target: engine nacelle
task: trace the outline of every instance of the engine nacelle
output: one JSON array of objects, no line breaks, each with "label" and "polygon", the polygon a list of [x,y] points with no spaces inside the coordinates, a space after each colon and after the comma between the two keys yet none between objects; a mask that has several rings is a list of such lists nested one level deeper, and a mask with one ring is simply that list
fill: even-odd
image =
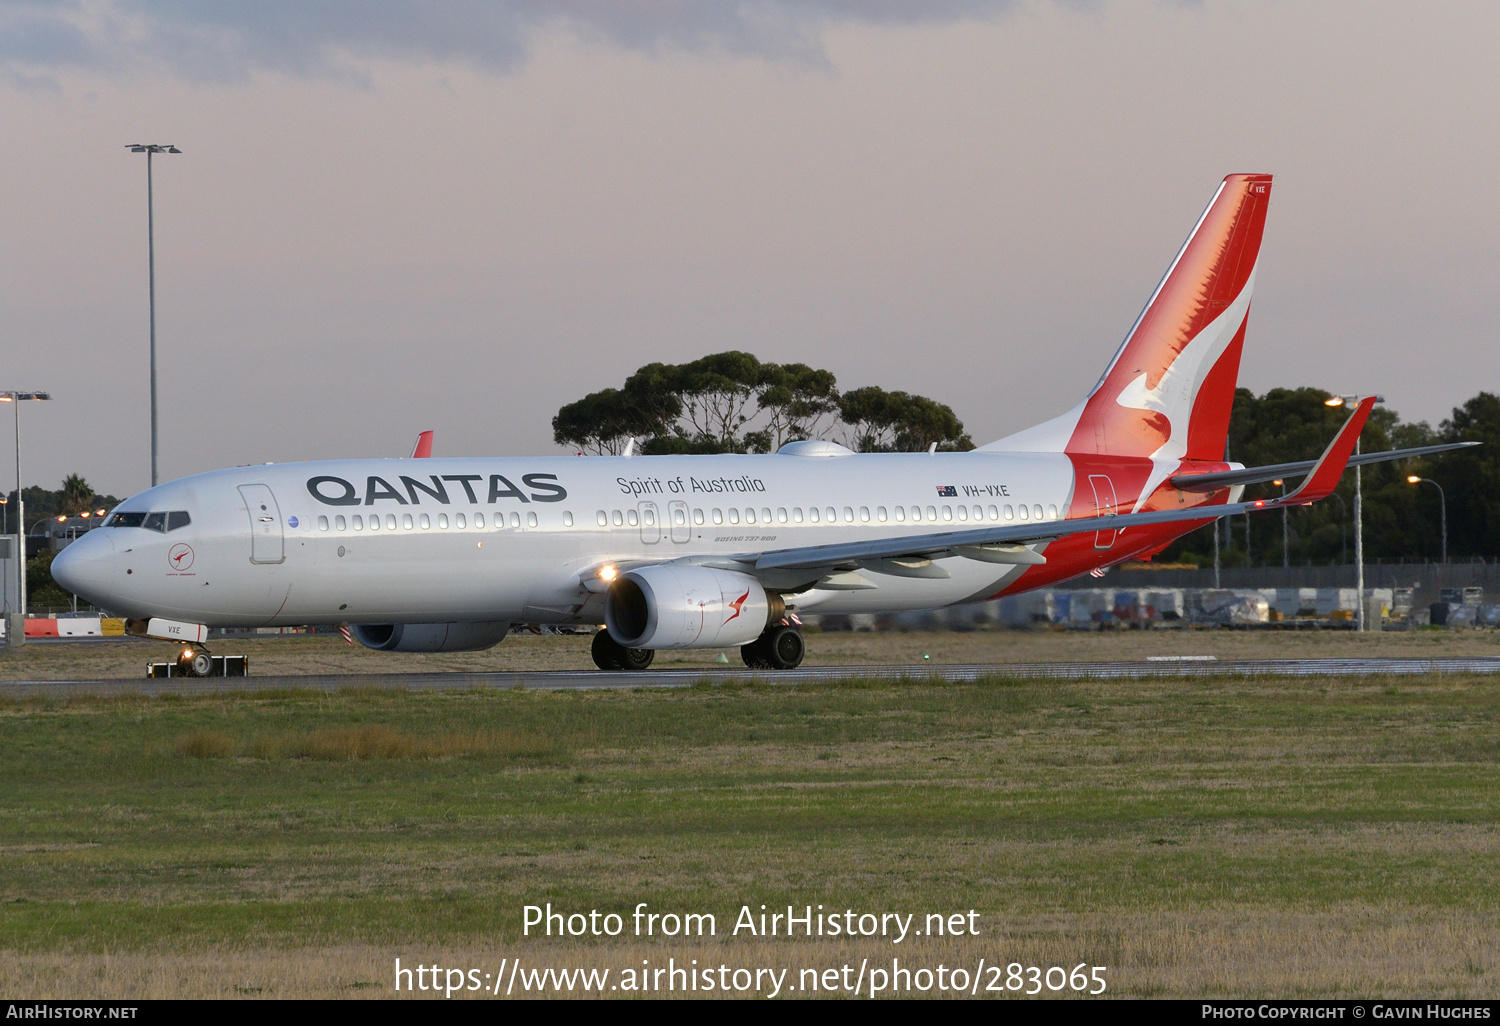
[{"label": "engine nacelle", "polygon": [[759,637],[774,614],[779,619],[785,607],[779,595],[768,595],[756,579],[745,574],[690,565],[660,564],[629,571],[617,578],[608,591],[605,606],[606,625],[613,640],[628,648],[654,649],[724,647],[745,645]]},{"label": "engine nacelle", "polygon": [[510,623],[481,623],[382,624],[350,625],[350,634],[361,644],[368,648],[381,651],[406,652],[443,652],[476,651],[490,648],[504,639],[510,628]]}]

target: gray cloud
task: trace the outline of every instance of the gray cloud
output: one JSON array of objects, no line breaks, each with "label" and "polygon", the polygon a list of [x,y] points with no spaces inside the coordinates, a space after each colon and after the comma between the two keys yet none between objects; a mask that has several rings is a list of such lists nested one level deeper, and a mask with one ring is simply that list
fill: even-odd
[{"label": "gray cloud", "polygon": [[993,18],[1012,8],[1017,0],[452,0],[433,4],[408,0],[262,0],[248,5],[207,0],[12,0],[0,7],[0,66],[14,82],[44,83],[55,73],[76,68],[109,74],[152,67],[194,80],[237,80],[259,71],[318,76],[359,75],[367,61],[386,60],[426,63],[461,63],[502,74],[526,60],[530,35],[541,28],[560,28],[636,51],[672,49],[717,51],[779,60],[822,61],[822,31],[837,23],[914,24]]}]

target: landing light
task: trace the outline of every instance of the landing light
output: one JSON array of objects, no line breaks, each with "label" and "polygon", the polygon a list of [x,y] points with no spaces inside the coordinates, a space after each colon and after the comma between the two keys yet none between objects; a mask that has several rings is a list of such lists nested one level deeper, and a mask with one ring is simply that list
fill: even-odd
[{"label": "landing light", "polygon": [[599,569],[598,576],[601,580],[608,581],[612,581],[616,578],[618,573],[617,568],[612,565],[607,565]]},{"label": "landing light", "polygon": [[1345,401],[1342,397],[1334,396],[1324,401],[1324,405],[1330,407],[1338,407],[1343,405]]}]

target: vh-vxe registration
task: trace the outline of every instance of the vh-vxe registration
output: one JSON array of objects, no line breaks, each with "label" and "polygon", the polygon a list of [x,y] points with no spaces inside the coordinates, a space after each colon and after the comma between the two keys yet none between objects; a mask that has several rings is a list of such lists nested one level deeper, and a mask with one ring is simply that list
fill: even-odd
[{"label": "vh-vxe registration", "polygon": [[[793,441],[774,454],[460,459],[410,458],[245,466],[190,476],[135,495],[53,561],[52,576],[70,592],[129,619],[132,632],[184,641],[184,670],[206,674],[211,666],[201,644],[210,626],[344,625],[369,648],[395,652],[459,651],[492,647],[516,624],[603,624],[592,650],[600,668],[644,669],[657,649],[740,647],[747,665],[794,668],[804,655],[797,613],[892,611],[972,602],[1042,587],[1159,551],[1179,536],[1227,515],[1313,503],[1331,493],[1347,465],[1437,453],[1455,444],[1350,456],[1376,398],[1363,398],[1318,461],[1246,469],[1223,458],[1272,180],[1268,174],[1234,174],[1225,179],[1092,391],[1064,415],[966,453],[858,454],[826,440]],[[1243,485],[1301,475],[1302,483],[1283,498],[1241,503]]]}]

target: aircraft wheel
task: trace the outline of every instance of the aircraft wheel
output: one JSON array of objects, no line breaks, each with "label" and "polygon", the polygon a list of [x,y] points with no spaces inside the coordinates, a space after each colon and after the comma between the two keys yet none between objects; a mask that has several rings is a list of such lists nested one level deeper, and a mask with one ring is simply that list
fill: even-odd
[{"label": "aircraft wheel", "polygon": [[621,668],[627,671],[642,671],[648,668],[654,660],[655,650],[647,649],[638,649],[622,648],[623,657],[621,663]]},{"label": "aircraft wheel", "polygon": [[742,658],[747,667],[754,669],[794,669],[802,662],[805,650],[803,638],[800,631],[792,625],[780,623],[769,628],[753,642],[741,647]]},{"label": "aircraft wheel", "polygon": [[794,627],[787,625],[773,628],[763,642],[770,666],[777,669],[795,669],[802,662],[805,651],[804,639],[800,631]]},{"label": "aircraft wheel", "polygon": [[178,667],[186,675],[200,678],[209,676],[212,666],[211,655],[207,650],[199,647],[185,649],[178,659]]},{"label": "aircraft wheel", "polygon": [[602,670],[612,670],[616,671],[624,669],[625,649],[612,639],[607,630],[600,630],[594,636],[591,648],[591,654],[596,666]]},{"label": "aircraft wheel", "polygon": [[765,651],[764,636],[755,641],[740,647],[742,660],[747,667],[753,669],[766,669],[771,668],[771,664]]}]

